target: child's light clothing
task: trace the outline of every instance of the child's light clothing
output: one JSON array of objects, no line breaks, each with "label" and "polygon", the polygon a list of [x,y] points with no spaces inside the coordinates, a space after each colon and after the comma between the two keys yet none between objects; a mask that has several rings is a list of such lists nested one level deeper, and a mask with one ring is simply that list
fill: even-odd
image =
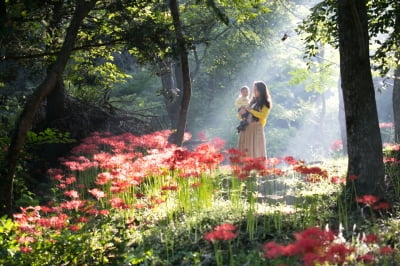
[{"label": "child's light clothing", "polygon": [[242,96],[238,97],[235,101],[235,107],[239,109],[242,106],[248,106],[249,104],[249,98],[247,97],[243,97]]}]

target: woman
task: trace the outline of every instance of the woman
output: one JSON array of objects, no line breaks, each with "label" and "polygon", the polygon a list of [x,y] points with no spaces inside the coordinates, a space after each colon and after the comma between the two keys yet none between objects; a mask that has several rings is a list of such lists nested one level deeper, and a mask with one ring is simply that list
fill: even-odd
[{"label": "woman", "polygon": [[262,157],[266,157],[266,146],[264,130],[269,112],[272,106],[271,99],[268,89],[265,83],[261,81],[255,81],[254,84],[254,94],[249,107],[241,109],[239,113],[241,116],[244,112],[248,111],[251,115],[248,116],[248,125],[244,131],[240,131],[238,145],[238,149],[243,152],[249,157],[253,157],[255,158]]}]

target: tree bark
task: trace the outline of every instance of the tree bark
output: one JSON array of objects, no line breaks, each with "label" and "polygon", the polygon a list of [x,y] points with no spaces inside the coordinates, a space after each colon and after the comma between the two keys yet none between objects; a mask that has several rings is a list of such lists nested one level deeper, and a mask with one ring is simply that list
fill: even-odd
[{"label": "tree bark", "polygon": [[172,65],[168,59],[159,62],[160,75],[162,86],[162,93],[164,101],[168,115],[170,128],[176,129],[178,125],[180,105],[182,98],[177,90],[183,88],[178,88],[174,81],[173,73],[173,69]]},{"label": "tree bark", "polygon": [[56,81],[56,83],[53,90],[51,91],[47,97],[46,110],[46,125],[49,126],[58,128],[57,123],[58,125],[60,120],[64,118],[65,93],[65,89],[62,77],[60,77],[60,79]]},{"label": "tree bark", "polygon": [[180,19],[179,8],[178,0],[170,0],[169,3],[177,40],[177,44],[179,53],[182,72],[182,82],[183,86],[182,99],[177,129],[176,134],[175,133],[173,141],[176,145],[181,146],[183,142],[183,139],[186,128],[187,118],[192,90],[191,86],[190,71],[189,66],[188,53],[186,47],[186,43],[184,38]]},{"label": "tree bark", "polygon": [[[60,120],[64,118],[64,112],[65,92],[63,80],[61,76],[57,82],[54,89],[50,92],[46,99],[46,127],[56,127],[55,122]],[[60,28],[62,19],[63,7],[64,1],[55,2],[52,11],[52,18],[49,24],[47,31],[49,35],[53,40],[53,42],[47,46],[47,51],[51,51],[56,48],[57,32],[60,32]]]},{"label": "tree bark", "polygon": [[342,142],[342,148],[343,146],[342,153],[343,155],[347,155],[347,142],[346,127],[345,114],[343,98],[343,93],[341,87],[341,81],[339,78],[338,85],[338,90],[339,106],[338,117],[340,129],[340,133]]},{"label": "tree bark", "polygon": [[77,4],[75,11],[65,37],[64,42],[56,61],[41,84],[36,89],[27,102],[20,116],[7,153],[5,162],[5,166],[1,171],[0,202],[0,216],[4,214],[12,215],[13,209],[13,182],[15,171],[18,161],[19,155],[22,149],[28,132],[32,124],[33,117],[44,98],[55,88],[57,82],[61,77],[74,46],[78,32],[83,20],[94,6],[97,0],[92,0],[88,2],[84,0],[79,0]]},{"label": "tree bark", "polygon": [[[393,108],[394,120],[394,139],[396,143],[400,143],[400,63],[396,68],[394,74],[394,81],[392,97]],[[397,57],[400,61],[400,53],[397,53]]]},{"label": "tree bark", "polygon": [[[348,176],[355,175],[358,177],[355,181],[357,196],[369,194],[383,196],[384,170],[382,150],[382,144],[379,125],[369,58],[369,47],[368,24],[366,0],[338,0],[339,51],[340,53],[340,69],[345,111],[348,154]],[[352,182],[347,182],[351,186]]]}]

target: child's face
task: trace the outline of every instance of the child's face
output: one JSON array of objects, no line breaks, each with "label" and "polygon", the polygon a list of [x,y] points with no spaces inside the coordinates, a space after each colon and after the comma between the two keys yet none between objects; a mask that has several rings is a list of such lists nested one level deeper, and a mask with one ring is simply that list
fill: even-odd
[{"label": "child's face", "polygon": [[248,97],[249,93],[249,91],[245,89],[244,89],[242,90],[241,91],[241,96],[245,98],[246,97]]}]

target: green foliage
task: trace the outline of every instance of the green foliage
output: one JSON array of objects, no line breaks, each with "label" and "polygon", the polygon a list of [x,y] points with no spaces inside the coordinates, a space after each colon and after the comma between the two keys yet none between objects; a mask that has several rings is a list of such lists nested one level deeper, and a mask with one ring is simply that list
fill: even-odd
[{"label": "green foliage", "polygon": [[43,131],[37,133],[30,131],[28,132],[26,140],[26,144],[29,145],[39,145],[53,143],[71,143],[76,141],[70,138],[70,133],[68,132],[61,132],[57,129],[52,129],[48,128]]},{"label": "green foliage", "polygon": [[4,216],[0,218],[0,264],[4,265],[10,262],[9,261],[8,257],[9,258],[18,252],[18,245],[16,237],[17,224],[14,223],[11,219]]},{"label": "green foliage", "polygon": [[[380,72],[382,76],[386,75],[388,71],[397,65],[396,52],[399,52],[400,31],[398,29],[398,25],[400,6],[397,0],[381,0],[377,1],[368,1],[368,13],[369,19],[368,23],[370,40],[374,52],[372,58],[374,64],[373,68]],[[302,35],[305,45],[305,54],[310,59],[318,54],[322,45],[328,44],[336,48],[338,47],[338,30],[336,22],[337,20],[337,2],[332,0],[325,0],[311,8],[311,13],[296,30]]]}]

